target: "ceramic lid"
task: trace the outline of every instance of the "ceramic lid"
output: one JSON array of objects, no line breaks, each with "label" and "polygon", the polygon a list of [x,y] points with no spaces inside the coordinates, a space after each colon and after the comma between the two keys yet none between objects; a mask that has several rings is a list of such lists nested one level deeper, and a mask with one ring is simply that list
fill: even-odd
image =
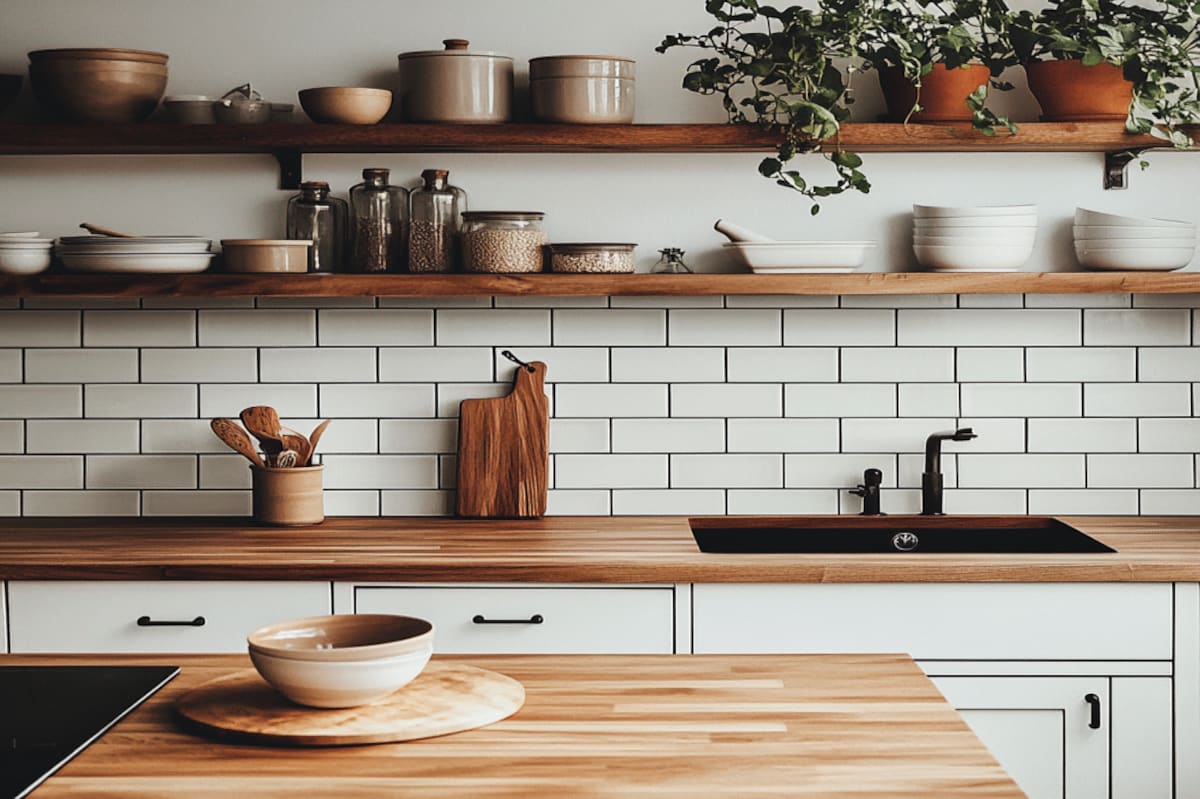
[{"label": "ceramic lid", "polygon": [[468,49],[470,41],[463,39],[447,39],[442,41],[446,49],[439,50],[413,51],[399,54],[398,58],[402,60],[423,57],[450,57],[475,56],[488,57],[512,61],[511,57],[491,51],[473,51]]}]

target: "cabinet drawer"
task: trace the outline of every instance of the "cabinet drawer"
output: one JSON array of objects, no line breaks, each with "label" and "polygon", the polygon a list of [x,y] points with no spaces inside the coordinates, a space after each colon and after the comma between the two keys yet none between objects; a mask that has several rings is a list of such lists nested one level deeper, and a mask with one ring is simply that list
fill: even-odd
[{"label": "cabinet drawer", "polygon": [[1007,583],[1003,584],[702,584],[693,587],[694,652],[703,653],[904,652],[918,659],[1012,660],[1170,660],[1172,656],[1172,588],[1170,584]]},{"label": "cabinet drawer", "polygon": [[[291,618],[331,613],[330,585],[326,582],[172,582],[150,581],[94,582],[16,582],[9,583],[10,636],[12,652],[245,652],[245,636],[260,625]],[[202,626],[140,626],[138,620],[145,616],[152,622],[204,620]]]},{"label": "cabinet drawer", "polygon": [[389,613],[418,616],[435,623],[434,650],[440,653],[603,653],[669,654],[674,651],[674,590],[670,587],[423,587],[355,586],[353,596],[355,613]]}]

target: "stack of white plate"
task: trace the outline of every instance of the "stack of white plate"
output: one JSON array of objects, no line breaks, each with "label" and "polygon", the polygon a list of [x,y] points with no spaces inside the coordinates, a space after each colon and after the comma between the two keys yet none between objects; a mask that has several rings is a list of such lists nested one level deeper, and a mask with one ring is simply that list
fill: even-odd
[{"label": "stack of white plate", "polygon": [[926,269],[939,272],[1010,272],[1019,270],[1032,254],[1037,232],[1037,205],[947,207],[914,205],[914,251],[918,261]]},{"label": "stack of white plate", "polygon": [[210,252],[211,240],[193,236],[148,236],[124,238],[92,235],[63,237],[59,241],[57,252],[64,266],[71,271],[102,273],[188,273],[201,272],[207,269],[214,255]]},{"label": "stack of white plate", "polygon": [[1078,262],[1086,268],[1096,270],[1131,271],[1171,271],[1187,266],[1193,258],[1196,242],[1196,226],[1192,223],[1184,221],[1135,217],[1110,214],[1079,208],[1075,212],[1074,244]]},{"label": "stack of white plate", "polygon": [[872,241],[771,241],[755,242],[732,242],[721,245],[754,273],[771,274],[823,274],[852,272],[863,264],[868,251],[876,246]]},{"label": "stack of white plate", "polygon": [[48,238],[39,238],[37,232],[22,232],[18,233],[0,233],[0,274],[28,275],[42,272],[50,266],[53,240]]}]

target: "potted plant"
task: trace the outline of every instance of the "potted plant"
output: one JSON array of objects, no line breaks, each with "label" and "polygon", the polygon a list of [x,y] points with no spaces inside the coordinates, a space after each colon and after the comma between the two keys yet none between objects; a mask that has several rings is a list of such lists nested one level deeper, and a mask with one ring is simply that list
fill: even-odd
[{"label": "potted plant", "polygon": [[1200,106],[1197,101],[1200,86],[1200,19],[1191,0],[1162,0],[1156,8],[1128,5],[1117,0],[1053,0],[1039,12],[1024,11],[1014,15],[1010,27],[1013,46],[1028,75],[1030,87],[1042,108],[1045,121],[1125,120],[1128,131],[1156,135],[1184,148],[1193,143],[1183,127],[1200,118]]}]

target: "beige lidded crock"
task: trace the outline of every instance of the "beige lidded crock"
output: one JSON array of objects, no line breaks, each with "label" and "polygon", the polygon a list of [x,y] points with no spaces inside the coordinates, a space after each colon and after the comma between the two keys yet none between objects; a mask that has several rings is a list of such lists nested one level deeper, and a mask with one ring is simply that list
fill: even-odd
[{"label": "beige lidded crock", "polygon": [[627,57],[588,55],[560,55],[530,59],[530,91],[532,111],[535,121],[580,124],[628,124],[633,123],[635,108],[636,61]]},{"label": "beige lidded crock", "polygon": [[251,465],[252,481],[253,515],[255,520],[264,524],[279,526],[301,526],[317,524],[324,520],[323,497],[323,465],[285,468],[273,468]]},{"label": "beige lidded crock", "polygon": [[468,50],[469,41],[461,39],[446,39],[443,51],[416,51],[399,54],[399,100],[402,118],[409,122],[472,123],[496,123],[510,121],[512,114],[513,62],[510,57],[490,52]]}]

